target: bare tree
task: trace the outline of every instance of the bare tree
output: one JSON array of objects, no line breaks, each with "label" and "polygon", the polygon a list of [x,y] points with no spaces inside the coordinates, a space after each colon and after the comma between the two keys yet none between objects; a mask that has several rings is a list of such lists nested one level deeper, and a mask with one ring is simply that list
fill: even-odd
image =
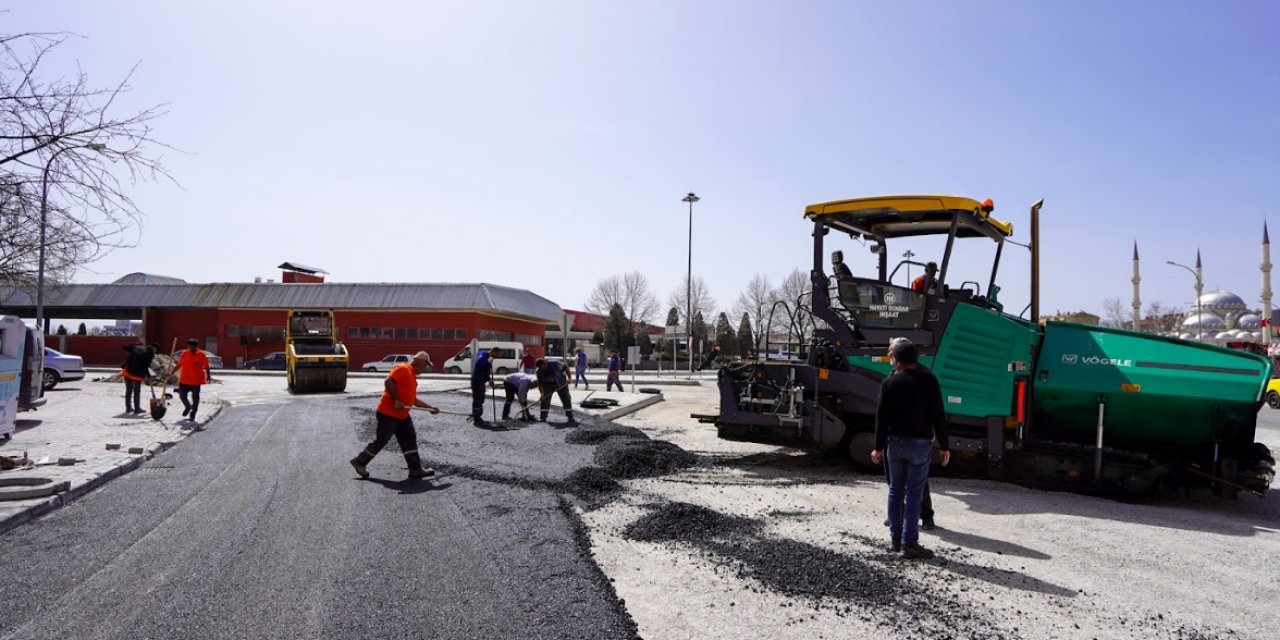
[{"label": "bare tree", "polygon": [[622,278],[617,275],[611,275],[599,281],[584,304],[585,310],[596,315],[607,316],[615,304],[621,306],[623,302],[623,287]]},{"label": "bare tree", "polygon": [[1155,332],[1168,332],[1177,330],[1180,326],[1182,320],[1183,312],[1181,308],[1163,305],[1160,301],[1154,301],[1147,307],[1143,321],[1143,330]]},{"label": "bare tree", "polygon": [[[768,314],[776,298],[776,294],[767,277],[761,274],[756,274],[749,282],[746,288],[739,296],[732,310],[732,314],[736,316],[747,316],[751,321],[751,325],[757,329],[757,334],[764,333],[761,329],[765,325]],[[761,336],[756,334],[756,344],[752,347],[758,347]]]},{"label": "bare tree", "polygon": [[700,312],[704,318],[715,314],[716,302],[710,294],[708,287],[701,277],[694,275],[691,281],[691,286],[686,287],[683,282],[681,287],[670,294],[668,304],[675,308],[680,316],[681,328],[686,325],[689,308],[686,304],[686,288],[690,290],[693,314],[697,316]]},{"label": "bare tree", "polygon": [[811,316],[796,312],[797,307],[806,307],[810,305],[811,283],[809,273],[796,268],[783,279],[776,290],[776,299],[786,304],[786,311],[779,304],[772,318],[773,326],[769,327],[771,332],[789,332],[803,341],[811,328]]},{"label": "bare tree", "polygon": [[646,324],[660,311],[660,305],[646,277],[638,271],[620,275],[612,275],[598,282],[584,306],[588,312],[606,317],[614,304],[620,305],[628,320],[634,323]]},{"label": "bare tree", "polygon": [[1102,304],[1104,321],[1106,325],[1116,327],[1124,327],[1126,323],[1131,321],[1131,310],[1126,308],[1121,302],[1119,298],[1105,298]]},{"label": "bare tree", "polygon": [[[46,279],[54,284],[69,279],[77,267],[102,257],[113,249],[135,244],[130,232],[140,226],[141,214],[116,171],[127,174],[129,180],[170,178],[153,149],[167,146],[153,139],[150,123],[164,113],[155,107],[121,115],[116,102],[129,88],[132,69],[119,84],[107,87],[92,86],[83,71],[70,76],[54,71],[45,79],[45,67],[59,45],[67,41],[68,34],[26,33],[0,36],[0,223],[0,284],[32,290],[37,279],[40,229],[45,228]],[[40,224],[43,203],[46,221]]]}]

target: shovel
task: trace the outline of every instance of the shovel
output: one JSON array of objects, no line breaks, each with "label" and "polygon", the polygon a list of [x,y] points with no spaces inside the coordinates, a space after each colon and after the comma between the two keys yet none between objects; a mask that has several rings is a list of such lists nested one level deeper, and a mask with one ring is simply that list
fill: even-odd
[{"label": "shovel", "polygon": [[[167,409],[166,397],[168,379],[172,372],[172,362],[171,360],[170,370],[165,372],[162,385],[162,391],[159,398],[155,397],[154,391],[154,387],[150,387],[152,393],[152,397],[150,401],[150,414],[153,420],[159,421],[165,416]],[[171,355],[176,349],[177,339],[175,336],[171,350]]]}]

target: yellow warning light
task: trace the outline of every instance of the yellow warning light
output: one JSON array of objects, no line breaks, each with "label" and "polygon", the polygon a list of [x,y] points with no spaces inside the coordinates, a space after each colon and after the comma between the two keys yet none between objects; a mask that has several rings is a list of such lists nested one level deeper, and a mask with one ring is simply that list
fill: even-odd
[{"label": "yellow warning light", "polygon": [[819,368],[818,377],[821,380],[828,380],[830,376],[830,370],[824,368],[820,369]]},{"label": "yellow warning light", "polygon": [[1122,383],[1121,388],[1121,392],[1132,393],[1141,393],[1141,385],[1133,383]]}]

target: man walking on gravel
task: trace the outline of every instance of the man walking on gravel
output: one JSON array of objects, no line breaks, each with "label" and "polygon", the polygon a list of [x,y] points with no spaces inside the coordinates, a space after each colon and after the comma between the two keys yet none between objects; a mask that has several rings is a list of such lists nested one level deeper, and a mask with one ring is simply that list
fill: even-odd
[{"label": "man walking on gravel", "polygon": [[928,475],[933,439],[937,438],[941,452],[941,465],[946,466],[950,459],[945,412],[939,383],[932,373],[917,365],[918,349],[908,340],[903,339],[891,343],[888,353],[894,372],[882,381],[875,423],[875,447],[871,454],[872,463],[879,464],[884,451],[889,473],[888,511],[892,549],[907,558],[929,558],[934,554],[918,544],[918,528],[923,490]]},{"label": "man walking on gravel", "polygon": [[376,410],[377,426],[375,440],[349,462],[363,479],[369,477],[368,464],[394,436],[403,452],[409,472],[409,479],[430,477],[436,473],[433,469],[422,467],[420,457],[417,451],[417,436],[410,413],[410,407],[423,408],[436,415],[440,410],[416,397],[417,381],[416,376],[430,370],[432,365],[429,354],[420,350],[409,363],[402,363],[393,367],[384,383],[384,390]]},{"label": "man walking on gravel", "polygon": [[176,356],[177,362],[176,366],[179,371],[178,390],[180,400],[184,406],[183,417],[194,421],[199,407],[202,385],[213,381],[210,370],[208,358],[205,352],[198,347],[199,342],[195,337],[187,340],[188,349]]}]

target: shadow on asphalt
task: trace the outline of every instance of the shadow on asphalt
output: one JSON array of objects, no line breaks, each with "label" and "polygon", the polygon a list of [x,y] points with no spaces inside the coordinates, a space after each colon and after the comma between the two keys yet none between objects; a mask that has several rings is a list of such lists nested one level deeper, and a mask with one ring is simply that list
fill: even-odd
[{"label": "shadow on asphalt", "polygon": [[430,479],[420,479],[388,480],[376,478],[357,479],[381,485],[389,489],[395,490],[402,495],[420,494],[425,492],[447,489],[453,485],[448,482],[440,482],[441,475]]}]

